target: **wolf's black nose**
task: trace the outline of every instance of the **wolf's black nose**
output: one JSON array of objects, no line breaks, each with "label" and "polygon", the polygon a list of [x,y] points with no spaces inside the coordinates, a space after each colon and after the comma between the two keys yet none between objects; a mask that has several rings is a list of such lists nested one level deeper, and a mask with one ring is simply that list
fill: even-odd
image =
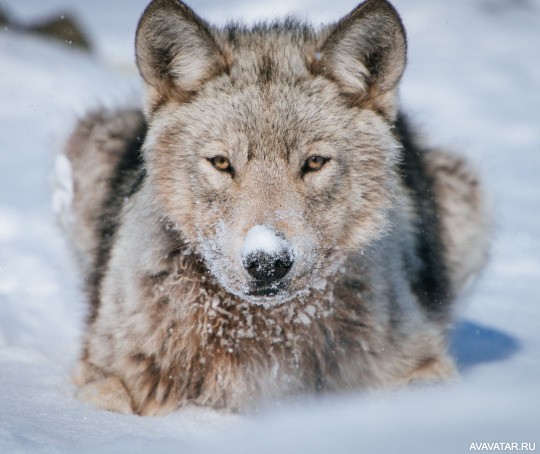
[{"label": "wolf's black nose", "polygon": [[257,251],[248,255],[244,261],[244,266],[247,271],[255,280],[256,286],[261,288],[270,286],[283,278],[289,271],[292,267],[294,261],[289,252],[283,251],[278,254],[270,254],[263,251]]}]

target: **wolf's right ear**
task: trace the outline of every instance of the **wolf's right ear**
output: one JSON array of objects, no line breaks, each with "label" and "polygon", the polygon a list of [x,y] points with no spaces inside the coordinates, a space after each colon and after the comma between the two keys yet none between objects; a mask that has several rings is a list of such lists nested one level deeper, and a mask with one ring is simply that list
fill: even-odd
[{"label": "wolf's right ear", "polygon": [[139,22],[136,35],[136,62],[141,75],[147,87],[145,110],[147,116],[151,115],[159,105],[168,100],[184,101],[207,80],[227,70],[226,60],[211,34],[207,24],[188,7],[179,0],[154,0],[146,9]]}]

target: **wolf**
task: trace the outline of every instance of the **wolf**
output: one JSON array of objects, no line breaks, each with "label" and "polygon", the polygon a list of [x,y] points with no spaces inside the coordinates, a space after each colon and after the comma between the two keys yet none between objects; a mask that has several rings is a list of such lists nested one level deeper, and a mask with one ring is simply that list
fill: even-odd
[{"label": "wolf", "polygon": [[406,63],[406,35],[398,13],[387,0],[367,0],[337,22],[317,29],[292,18],[249,26],[232,23],[222,27],[211,26],[180,0],[153,0],[143,13],[136,34],[136,62],[146,89],[142,109],[95,110],[80,120],[68,140],[62,158],[71,175],[72,200],[61,215],[84,275],[89,307],[80,360],[74,375],[78,398],[110,411],[158,416],[190,404],[238,412],[289,396],[387,388],[448,379],[457,373],[446,340],[457,296],[482,267],[488,250],[486,206],[476,173],[462,157],[424,146],[411,130],[398,105],[398,86]]}]

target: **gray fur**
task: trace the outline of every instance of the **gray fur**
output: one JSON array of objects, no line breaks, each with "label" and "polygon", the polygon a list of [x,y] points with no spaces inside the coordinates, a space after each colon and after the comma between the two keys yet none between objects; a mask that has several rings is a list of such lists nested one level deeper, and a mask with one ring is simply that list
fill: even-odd
[{"label": "gray fur", "polygon": [[[394,9],[385,0],[368,0],[339,22],[319,31],[293,20],[247,28],[233,24],[223,29],[211,28],[182,3],[171,0],[154,0],[144,13],[137,32],[137,63],[146,86],[145,120],[135,111],[96,113],[81,122],[65,148],[74,173],[74,222],[70,233],[90,284],[88,290],[92,305],[80,365],[75,376],[80,398],[107,409],[144,414],[162,414],[190,403],[238,411],[263,401],[295,394],[398,386],[418,380],[439,380],[453,376],[454,366],[446,351],[445,333],[452,316],[452,301],[466,281],[480,269],[486,252],[484,206],[476,178],[465,162],[446,153],[422,150],[410,137],[398,114],[396,89],[406,61],[404,28]],[[259,294],[242,258],[242,245],[248,231],[257,224],[274,230],[294,251],[294,264],[272,291]],[[317,171],[308,171],[307,160],[315,155],[327,159]],[[222,155],[232,164],[223,171],[213,166],[211,159]],[[140,159],[136,136],[145,136]]]}]

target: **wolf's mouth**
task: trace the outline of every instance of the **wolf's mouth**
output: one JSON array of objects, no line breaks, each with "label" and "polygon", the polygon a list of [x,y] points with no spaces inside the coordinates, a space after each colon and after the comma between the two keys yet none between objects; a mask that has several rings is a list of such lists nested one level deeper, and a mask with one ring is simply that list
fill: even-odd
[{"label": "wolf's mouth", "polygon": [[272,297],[277,295],[283,290],[284,290],[285,285],[281,284],[279,285],[275,285],[275,284],[270,286],[259,288],[257,288],[247,293],[248,296],[265,297]]}]

